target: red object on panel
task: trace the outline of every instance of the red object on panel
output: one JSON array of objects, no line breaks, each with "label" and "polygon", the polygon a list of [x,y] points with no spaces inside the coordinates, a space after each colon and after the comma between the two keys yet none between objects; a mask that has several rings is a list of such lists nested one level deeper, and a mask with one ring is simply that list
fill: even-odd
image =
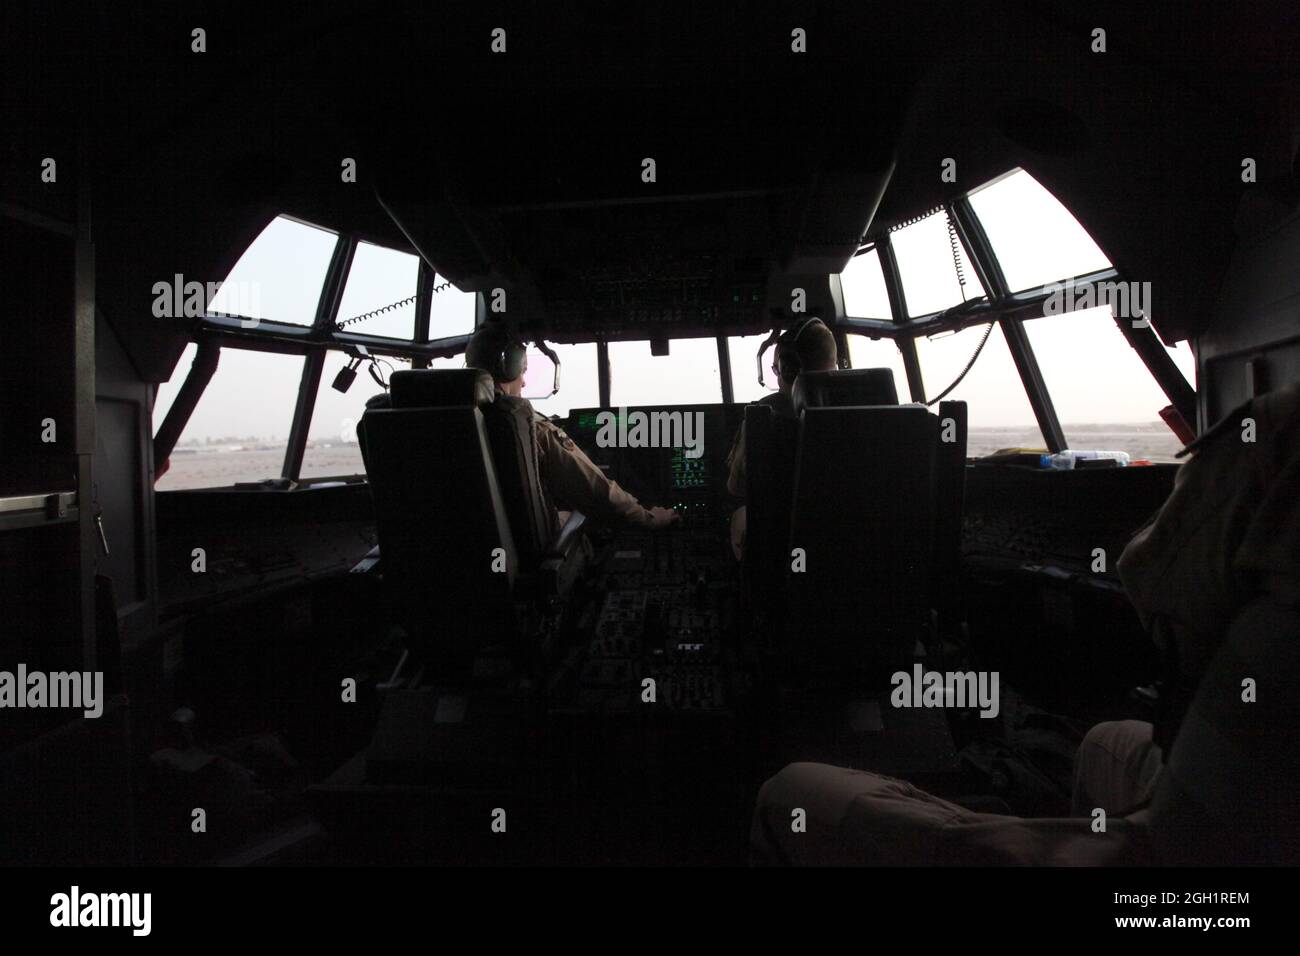
[{"label": "red object on panel", "polygon": [[1159,415],[1184,445],[1190,444],[1196,438],[1194,430],[1173,404],[1160,409]]}]

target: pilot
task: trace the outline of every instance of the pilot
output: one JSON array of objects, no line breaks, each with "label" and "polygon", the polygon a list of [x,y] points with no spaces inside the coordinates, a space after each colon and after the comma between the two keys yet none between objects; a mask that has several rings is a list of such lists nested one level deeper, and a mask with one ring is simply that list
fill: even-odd
[{"label": "pilot", "polygon": [[521,403],[533,413],[534,423],[533,433],[537,451],[539,473],[549,498],[561,506],[579,511],[591,519],[618,526],[660,529],[672,524],[679,516],[674,510],[661,507],[644,508],[636,498],[606,476],[556,423],[533,410],[531,404],[521,396],[523,377],[527,367],[525,345],[504,325],[491,325],[480,328],[469,340],[465,354],[466,366],[488,371],[493,377],[500,402]]},{"label": "pilot", "polygon": [[[782,334],[775,345],[772,371],[777,376],[778,391],[759,399],[757,404],[771,405],[779,418],[794,418],[792,390],[795,379],[803,371],[828,371],[837,368],[838,356],[834,336],[819,318],[811,317]],[[727,460],[729,472],[727,489],[731,494],[743,499],[746,491],[745,430],[742,420]],[[733,551],[738,561],[743,553],[746,523],[746,509],[743,504],[733,515],[731,525],[731,539]]]},{"label": "pilot", "polygon": [[[812,763],[791,764],[763,785],[752,821],[751,846],[754,863],[871,864],[1273,864],[1300,862],[1300,804],[1294,799],[1300,767],[1295,757],[1300,716],[1300,497],[1300,383],[1249,400],[1183,450],[1194,455],[1179,471],[1173,492],[1158,513],[1128,544],[1117,566],[1125,589],[1165,660],[1156,722],[1130,720],[1100,723],[1087,732],[1076,757],[1071,818],[1037,819],[974,812],[888,776]],[[801,808],[807,816],[804,831],[792,832],[790,814]]]}]

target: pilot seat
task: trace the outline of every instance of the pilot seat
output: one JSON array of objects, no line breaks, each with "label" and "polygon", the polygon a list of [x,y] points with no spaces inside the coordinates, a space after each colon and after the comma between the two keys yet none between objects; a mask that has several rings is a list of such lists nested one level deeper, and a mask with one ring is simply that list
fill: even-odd
[{"label": "pilot seat", "polygon": [[930,640],[938,611],[947,619],[961,613],[953,603],[958,569],[966,436],[964,402],[943,402],[937,416],[920,404],[899,405],[891,369],[876,368],[803,373],[796,379],[792,395],[795,419],[781,419],[769,407],[754,405],[746,410],[749,527],[745,559],[752,604],[769,615],[783,635],[778,654],[799,666],[855,681],[878,682],[909,661],[918,643]]}]

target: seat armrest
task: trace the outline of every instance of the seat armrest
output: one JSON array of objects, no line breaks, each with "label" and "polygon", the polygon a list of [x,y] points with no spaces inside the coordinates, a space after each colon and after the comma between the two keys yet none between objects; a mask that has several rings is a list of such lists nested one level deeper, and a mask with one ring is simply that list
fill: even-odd
[{"label": "seat armrest", "polygon": [[369,573],[378,569],[381,557],[379,545],[375,545],[357,564],[350,569],[350,573],[358,573],[356,574]]},{"label": "seat armrest", "polygon": [[546,549],[546,558],[562,558],[567,556],[580,539],[579,533],[586,521],[585,515],[580,512],[573,511],[554,539]]},{"label": "seat armrest", "polygon": [[563,596],[579,575],[585,562],[584,556],[587,552],[577,546],[582,540],[581,530],[587,519],[581,512],[573,512],[549,547],[538,567],[538,582],[541,596],[547,600]]}]

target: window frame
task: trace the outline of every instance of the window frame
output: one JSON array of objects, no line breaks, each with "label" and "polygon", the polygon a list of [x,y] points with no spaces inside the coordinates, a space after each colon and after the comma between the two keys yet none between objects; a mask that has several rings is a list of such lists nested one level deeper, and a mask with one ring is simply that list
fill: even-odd
[{"label": "window frame", "polygon": [[[940,209],[949,215],[987,295],[934,313],[910,318],[888,227],[884,228],[855,255],[874,246],[878,252],[894,318],[892,325],[844,316],[840,322],[847,331],[895,339],[903,355],[912,402],[925,404],[925,388],[915,346],[915,338],[997,321],[1001,327],[1047,447],[1054,453],[1065,449],[1066,441],[1051,396],[1023,326],[1024,319],[1042,317],[1042,306],[1052,292],[1046,287],[1010,293],[1001,266],[969,199],[970,194],[1022,170],[1018,166],[943,204]],[[1172,405],[1189,424],[1196,422],[1196,392],[1162,344],[1153,327],[1133,328],[1133,322],[1116,317],[1115,322]],[[1100,284],[1121,281],[1121,272],[1113,267],[1081,275],[1061,277],[1060,282],[1072,281],[1075,288],[1097,292]]]},{"label": "window frame", "polygon": [[[282,218],[334,233],[337,238],[315,308],[312,325],[306,326],[263,319],[254,327],[245,327],[239,317],[208,313],[199,319],[193,340],[207,354],[218,356],[222,347],[300,355],[305,357],[280,479],[298,483],[326,355],[330,350],[353,351],[360,345],[373,355],[409,359],[413,368],[426,368],[432,359],[453,357],[463,352],[472,332],[429,340],[433,296],[437,275],[421,256],[417,276],[414,338],[405,340],[340,330],[334,325],[358,244],[364,239],[356,232],[340,232],[281,212],[267,222]],[[167,460],[207,386],[203,370],[195,365],[187,373],[181,387],[188,400],[174,402],[154,438],[154,462]],[[365,238],[367,242],[391,249],[397,247]],[[483,296],[477,294],[476,317]]]},{"label": "window frame", "polygon": [[[850,257],[850,261],[873,251],[877,253],[878,261],[883,275],[885,271],[884,254],[880,247],[880,241],[869,241],[860,246],[854,254]],[[891,298],[890,303],[891,314],[889,319],[884,319],[872,316],[853,316],[854,321],[869,326],[887,325],[891,327],[896,321]],[[844,314],[844,318],[849,318],[843,288],[842,271],[834,275],[839,301],[839,307]],[[886,278],[885,283],[888,294],[888,282]],[[846,263],[845,270],[849,267]]]},{"label": "window frame", "polygon": [[[892,314],[890,321],[841,315],[835,329],[839,341],[849,332],[894,340],[902,355],[911,401],[925,404],[925,385],[915,344],[916,338],[996,321],[1001,327],[1048,450],[1058,452],[1067,446],[1049,391],[1022,324],[1027,317],[1038,317],[1050,292],[1046,287],[1010,293],[1001,266],[969,198],[971,194],[1023,169],[1017,166],[937,207],[950,218],[986,294],[938,312],[910,318],[888,227],[861,244],[854,257],[876,249]],[[413,339],[403,340],[336,329],[334,325],[360,237],[356,232],[336,232],[337,238],[310,328],[262,319],[255,328],[244,328],[239,318],[210,314],[200,318],[194,340],[202,350],[225,346],[305,355],[281,478],[287,483],[298,482],[327,350],[353,350],[362,345],[370,354],[409,359],[413,368],[426,368],[431,360],[462,354],[472,332],[429,340],[432,304],[437,276],[421,255],[419,260]],[[1150,325],[1136,330],[1128,320],[1116,318],[1117,325],[1168,399],[1189,424],[1197,421],[1195,388],[1185,378]],[[207,384],[197,361],[182,385],[188,401],[174,403],[154,440],[155,462],[168,458]],[[717,330],[720,389],[724,402],[734,401],[726,330]],[[601,404],[608,407],[610,395],[610,368],[607,339],[596,336],[598,384]],[[1114,267],[1060,280],[1073,280],[1074,288],[1095,290],[1100,284],[1122,280]],[[480,323],[486,305],[482,295],[477,293],[475,327]],[[316,228],[334,231],[284,213],[277,215]],[[838,308],[844,309],[841,288]]]},{"label": "window frame", "polygon": [[[719,364],[719,374],[716,382],[721,400],[727,404],[733,404],[734,392],[729,363],[729,347],[724,336],[703,336],[681,336],[669,339],[670,342],[703,341],[713,340],[717,351],[717,360]],[[613,407],[610,393],[612,389],[611,362],[609,354],[609,344],[644,342],[649,346],[654,340],[648,337],[632,335],[626,338],[607,339],[600,343],[602,347],[598,349],[598,373],[600,377],[600,398],[602,407],[608,408]]]}]

